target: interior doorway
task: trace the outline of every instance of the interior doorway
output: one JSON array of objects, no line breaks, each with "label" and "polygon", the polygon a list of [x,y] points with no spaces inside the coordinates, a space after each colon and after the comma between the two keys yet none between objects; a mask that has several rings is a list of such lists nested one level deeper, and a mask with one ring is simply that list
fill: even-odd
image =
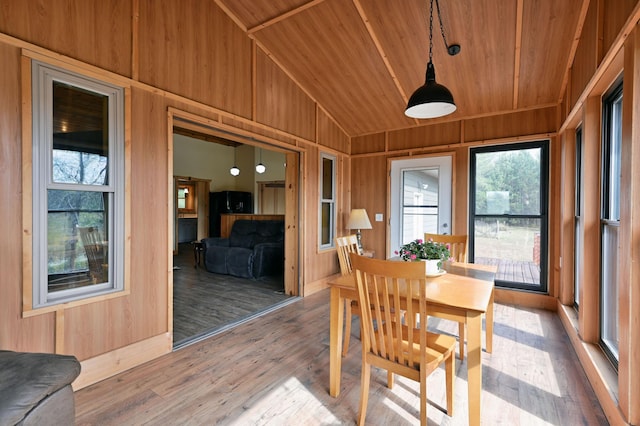
[{"label": "interior doorway", "polygon": [[[203,339],[294,301],[300,292],[298,270],[299,227],[293,222],[299,220],[298,206],[301,153],[287,150],[254,137],[239,135],[211,127],[209,122],[199,124],[198,117],[175,111],[170,116],[174,131],[170,136],[170,152],[174,154],[168,170],[171,174],[170,191],[174,206],[171,220],[174,237],[171,261],[174,265],[170,280],[172,313],[170,329],[173,333],[175,349]],[[200,216],[211,220],[211,196],[216,192],[252,193],[250,220],[267,220],[257,216],[278,215],[284,218],[284,276],[264,276],[248,279],[221,272],[210,272],[206,266],[206,254],[200,241],[210,236],[210,224],[200,220]],[[179,220],[193,219],[194,209],[197,214],[197,237],[192,240],[193,230],[187,231],[179,227]],[[201,181],[207,181],[206,190],[196,183],[197,198],[191,199],[192,183]],[[245,219],[241,213],[225,213],[225,221]],[[176,118],[180,114],[190,119]],[[232,168],[240,173],[231,173]]]}]

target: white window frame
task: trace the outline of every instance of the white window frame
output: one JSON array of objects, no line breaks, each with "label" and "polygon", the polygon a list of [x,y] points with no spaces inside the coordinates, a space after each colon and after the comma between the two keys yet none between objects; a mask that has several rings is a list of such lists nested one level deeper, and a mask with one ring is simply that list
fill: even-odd
[{"label": "white window frame", "polygon": [[[88,298],[123,291],[125,287],[125,128],[124,122],[125,94],[124,88],[97,80],[41,62],[32,60],[32,225],[33,229],[32,242],[32,308],[37,309]],[[50,292],[48,284],[47,243],[47,221],[48,213],[47,194],[48,190],[77,190],[104,193],[108,194],[108,225],[109,235],[105,237],[109,241],[108,266],[108,281],[103,283]],[[108,97],[108,176],[106,185],[93,185],[53,182],[52,163],[53,141],[53,82],[59,82]]]},{"label": "white window frame", "polygon": [[[335,246],[334,242],[336,233],[336,179],[337,173],[336,169],[337,161],[336,157],[327,153],[321,153],[319,163],[319,189],[318,230],[318,244],[320,249],[329,249]],[[331,161],[332,168],[331,181],[331,198],[324,198],[323,189],[324,180],[323,177],[325,160]],[[322,239],[323,223],[323,205],[329,205],[329,231],[328,242],[323,243]]]}]

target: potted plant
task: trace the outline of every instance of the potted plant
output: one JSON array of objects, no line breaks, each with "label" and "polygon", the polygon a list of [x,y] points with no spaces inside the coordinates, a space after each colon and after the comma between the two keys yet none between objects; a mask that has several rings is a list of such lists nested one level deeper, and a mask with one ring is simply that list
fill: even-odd
[{"label": "potted plant", "polygon": [[400,251],[395,251],[395,254],[400,256],[405,261],[426,261],[427,275],[433,275],[439,272],[443,260],[449,259],[450,253],[448,245],[443,243],[435,242],[432,240],[425,241],[421,239],[417,239],[401,246]]}]

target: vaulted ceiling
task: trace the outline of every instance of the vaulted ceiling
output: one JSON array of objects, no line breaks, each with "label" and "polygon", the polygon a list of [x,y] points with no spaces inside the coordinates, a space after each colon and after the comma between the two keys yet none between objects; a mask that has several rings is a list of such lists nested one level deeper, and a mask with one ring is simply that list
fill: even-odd
[{"label": "vaulted ceiling", "polygon": [[[255,42],[268,55],[352,137],[437,122],[411,119],[404,115],[406,104],[413,91],[424,83],[429,43],[429,0],[214,0]],[[433,57],[437,82],[446,86],[452,93],[458,108],[452,115],[436,120],[447,121],[554,105],[560,103],[589,0],[439,0],[448,43],[461,44],[461,52],[455,56],[448,55],[434,14]]]}]

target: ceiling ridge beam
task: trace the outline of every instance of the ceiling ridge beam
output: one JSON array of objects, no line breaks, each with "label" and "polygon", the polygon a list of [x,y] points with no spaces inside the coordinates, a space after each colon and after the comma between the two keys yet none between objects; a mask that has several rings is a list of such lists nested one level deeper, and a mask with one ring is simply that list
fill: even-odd
[{"label": "ceiling ridge beam", "polygon": [[514,72],[513,95],[513,101],[512,108],[517,108],[519,100],[519,86],[522,50],[521,51],[523,24],[523,0],[518,0],[517,3],[516,16],[515,39],[514,64]]},{"label": "ceiling ridge beam", "polygon": [[305,10],[324,2],[326,0],[312,0],[308,2],[289,11],[279,15],[255,26],[246,30],[250,34],[261,30],[298,14]]},{"label": "ceiling ridge beam", "polygon": [[397,76],[374,30],[371,25],[369,20],[361,4],[360,0],[353,0],[353,2],[375,46],[384,63],[386,68],[395,84],[401,96],[406,104],[408,101],[408,96],[401,85]]}]

